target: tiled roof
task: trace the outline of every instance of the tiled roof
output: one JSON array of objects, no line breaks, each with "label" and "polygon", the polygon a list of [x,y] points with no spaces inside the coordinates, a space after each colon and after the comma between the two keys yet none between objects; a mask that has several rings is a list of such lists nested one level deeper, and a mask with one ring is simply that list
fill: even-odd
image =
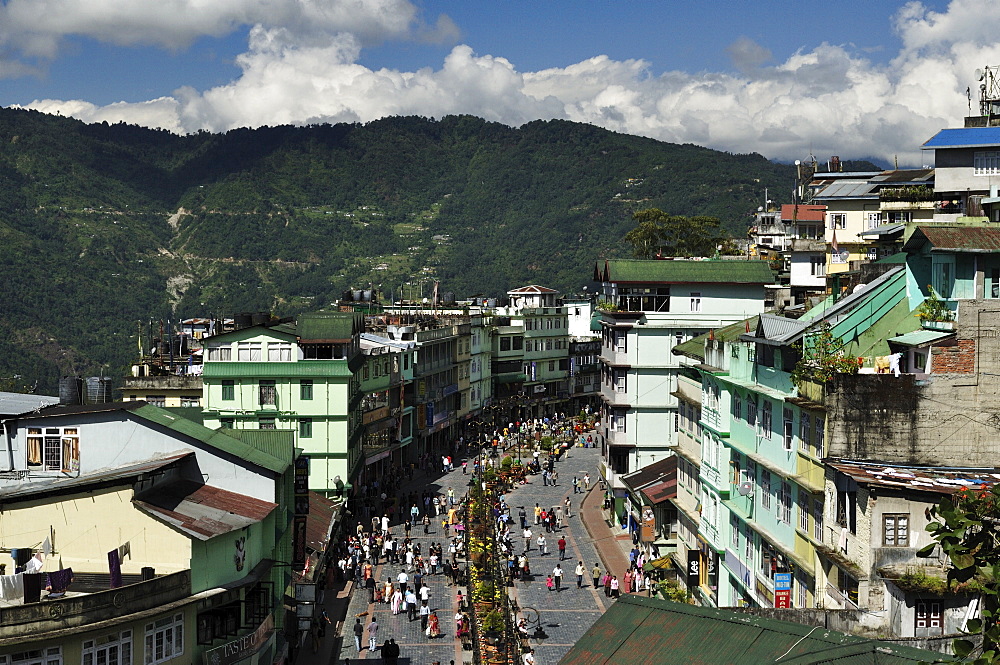
[{"label": "tiled roof", "polygon": [[790,204],[784,204],[781,208],[781,219],[785,222],[797,221],[808,222],[825,222],[825,216],[826,206],[820,205],[810,205],[802,204],[798,205]]},{"label": "tiled roof", "polygon": [[688,260],[682,259],[658,260],[616,259],[605,261],[603,265],[598,264],[596,272],[599,281],[622,283],[712,283],[735,284],[773,284],[776,278],[767,261],[755,260]]},{"label": "tiled roof", "polygon": [[983,147],[1000,145],[1000,127],[981,127],[977,128],[958,128],[942,130],[923,144],[922,149],[931,149],[969,147]]},{"label": "tiled roof", "polygon": [[166,522],[183,532],[200,540],[205,540],[247,527],[264,519],[276,508],[276,504],[187,480],[181,480],[158,486],[133,499],[136,506]]},{"label": "tiled roof", "polygon": [[948,468],[907,466],[901,467],[890,463],[878,462],[861,462],[841,460],[835,462],[829,462],[829,466],[849,476],[859,483],[942,494],[951,494],[965,487],[974,488],[983,485],[990,486],[1000,482],[1000,473],[996,473],[994,469],[974,468]]},{"label": "tiled roof", "polygon": [[1000,252],[1000,229],[994,227],[944,226],[929,225],[917,227],[904,245],[905,250],[916,249],[926,240],[937,250],[948,250],[962,252],[984,252],[989,253]]}]

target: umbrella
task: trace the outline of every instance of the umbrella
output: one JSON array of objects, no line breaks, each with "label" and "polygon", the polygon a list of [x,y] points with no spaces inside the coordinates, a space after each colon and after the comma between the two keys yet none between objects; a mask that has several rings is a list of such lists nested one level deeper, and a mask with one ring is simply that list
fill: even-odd
[{"label": "umbrella", "polygon": [[667,555],[651,561],[646,562],[643,566],[643,572],[650,572],[656,569],[660,569],[662,570],[669,569],[673,566],[671,557]]}]

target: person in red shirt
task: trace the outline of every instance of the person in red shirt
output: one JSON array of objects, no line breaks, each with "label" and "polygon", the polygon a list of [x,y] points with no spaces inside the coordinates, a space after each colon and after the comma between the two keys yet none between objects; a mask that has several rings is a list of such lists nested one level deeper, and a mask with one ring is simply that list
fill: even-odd
[{"label": "person in red shirt", "polygon": [[566,541],[564,537],[560,537],[558,541],[558,545],[560,560],[564,560],[565,558],[566,545],[567,545]]}]

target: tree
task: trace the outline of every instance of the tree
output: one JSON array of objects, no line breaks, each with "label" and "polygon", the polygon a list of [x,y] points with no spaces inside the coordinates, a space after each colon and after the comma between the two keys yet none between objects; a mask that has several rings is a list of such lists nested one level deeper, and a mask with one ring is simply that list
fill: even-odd
[{"label": "tree", "polygon": [[685,257],[714,255],[726,239],[719,218],[704,216],[687,217],[680,215],[670,215],[657,208],[638,211],[632,216],[637,226],[624,236],[625,242],[632,246],[634,255],[638,258],[652,258],[656,255]]},{"label": "tree", "polygon": [[[948,572],[948,584],[959,583],[980,593],[980,618],[967,621],[967,632],[971,635],[981,635],[983,640],[980,655],[967,661],[976,665],[1000,665],[1000,564],[1000,483],[989,486],[981,485],[975,488],[963,488],[950,497],[943,498],[939,504],[930,509],[930,515],[937,521],[931,521],[926,528],[935,542],[917,551],[919,557],[930,557],[938,545],[953,563]],[[968,639],[957,639],[953,641],[954,655],[963,660],[971,656],[976,645]]]}]

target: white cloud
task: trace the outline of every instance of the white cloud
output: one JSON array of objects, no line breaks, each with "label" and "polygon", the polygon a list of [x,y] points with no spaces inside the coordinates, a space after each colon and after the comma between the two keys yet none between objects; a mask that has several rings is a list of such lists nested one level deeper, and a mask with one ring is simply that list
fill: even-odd
[{"label": "white cloud", "polygon": [[[380,39],[451,39],[458,30],[446,16],[432,26],[423,25],[412,5],[402,0],[340,2],[216,0],[201,11],[201,28],[191,18],[177,16],[167,24],[161,44],[181,45],[194,35],[226,30],[235,24],[252,23],[246,52],[237,59],[242,74],[229,84],[202,91],[182,88],[171,99],[97,107],[81,102],[38,101],[29,107],[70,114],[85,120],[120,120],[188,132],[288,123],[366,121],[390,115],[440,116],[462,112],[514,125],[538,118],[565,118],[673,142],[690,142],[736,152],[758,152],[775,159],[803,158],[811,149],[817,156],[876,157],[905,164],[921,164],[920,144],[942,127],[957,126],[967,112],[965,90],[973,82],[973,69],[1000,60],[1000,47],[992,37],[1000,26],[1000,7],[985,0],[954,0],[944,12],[934,12],[913,1],[899,11],[893,25],[904,45],[887,66],[876,66],[852,46],[822,44],[767,67],[771,52],[743,37],[729,51],[741,74],[667,72],[654,77],[643,60],[614,61],[602,55],[562,68],[520,73],[505,57],[477,54],[467,45],[455,46],[439,68],[414,71],[374,70],[357,64],[362,47]],[[164,1],[153,11],[145,0],[117,0],[116,6],[143,5],[128,40],[151,34],[165,14],[184,14],[177,7],[197,0]],[[12,17],[30,4],[53,8],[70,0],[10,0],[0,11]],[[111,27],[114,21],[94,18],[92,34]],[[56,38],[62,28],[45,27]]]}]

